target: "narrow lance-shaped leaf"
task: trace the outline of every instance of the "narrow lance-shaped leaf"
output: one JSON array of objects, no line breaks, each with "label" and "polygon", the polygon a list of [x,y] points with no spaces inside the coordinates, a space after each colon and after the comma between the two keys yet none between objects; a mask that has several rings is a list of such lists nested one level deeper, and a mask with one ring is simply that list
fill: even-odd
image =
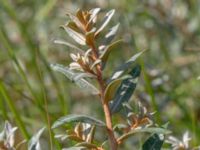
[{"label": "narrow lance-shaped leaf", "polygon": [[83,142],[81,143],[77,143],[76,146],[82,146],[88,149],[97,149],[97,146],[94,144],[92,144],[87,142]]},{"label": "narrow lance-shaped leaf", "polygon": [[92,143],[94,138],[95,131],[96,127],[97,126],[93,125],[90,130],[89,135],[88,133],[87,140],[85,140],[89,143]]},{"label": "narrow lance-shaped leaf", "polygon": [[83,15],[83,10],[79,9],[78,11],[77,9],[76,16],[80,22],[81,22],[84,26],[86,22]]},{"label": "narrow lance-shaped leaf", "polygon": [[163,135],[161,138],[158,134],[154,134],[146,140],[142,147],[142,150],[161,150],[164,140],[164,139]]},{"label": "narrow lance-shaped leaf", "polygon": [[72,114],[74,115],[69,115],[59,118],[52,126],[52,128],[56,128],[67,123],[74,122],[80,122],[87,123],[93,125],[102,126],[100,127],[105,127],[105,123],[92,117],[91,117],[84,115],[78,115]]},{"label": "narrow lance-shaped leaf", "polygon": [[81,146],[76,147],[64,148],[61,150],[85,150],[87,149]]},{"label": "narrow lance-shaped leaf", "polygon": [[62,26],[69,35],[70,36],[78,43],[81,45],[85,45],[86,43],[85,38],[82,34],[77,32],[70,28],[66,26]]},{"label": "narrow lance-shaped leaf", "polygon": [[96,37],[106,26],[107,25],[114,14],[115,12],[115,10],[112,10],[107,13],[106,14],[103,20],[103,22],[100,28],[96,31],[95,36]]},{"label": "narrow lance-shaped leaf", "polygon": [[28,143],[28,150],[41,150],[41,149],[39,141],[40,138],[45,129],[45,127],[41,129],[37,132],[39,133],[37,133],[32,137]]},{"label": "narrow lance-shaped leaf", "polygon": [[151,127],[148,128],[134,129],[127,133],[126,133],[117,139],[119,143],[120,142],[121,142],[130,137],[136,134],[137,133],[149,133],[164,134],[169,134],[172,132],[168,130],[167,129],[155,127],[153,127],[149,128]]},{"label": "narrow lance-shaped leaf", "polygon": [[115,70],[110,79],[111,80],[117,79],[118,78],[124,74],[126,74],[126,73],[131,71],[135,61],[136,61],[136,59],[145,51],[141,51],[143,52],[140,52],[131,57],[131,58],[122,65]]},{"label": "narrow lance-shaped leaf", "polygon": [[132,76],[127,79],[124,79],[121,84],[119,88],[118,88],[115,96],[111,104],[110,103],[110,108],[112,113],[116,113],[116,112],[120,111],[123,105],[123,103],[128,101],[132,95],[136,87],[137,81],[140,74],[141,68],[139,65],[136,65],[129,74]]},{"label": "narrow lance-shaped leaf", "polygon": [[98,8],[93,8],[95,9],[90,10],[90,15],[91,13],[90,19],[88,23],[95,22],[95,19],[97,15],[100,11],[102,9]]},{"label": "narrow lance-shaped leaf", "polygon": [[59,44],[65,45],[71,48],[76,50],[80,53],[82,54],[85,52],[83,50],[79,48],[74,45],[63,40],[54,40],[54,43]]},{"label": "narrow lance-shaped leaf", "polygon": [[117,25],[113,26],[110,30],[105,36],[106,40],[105,38],[106,41],[105,42],[106,46],[108,44],[114,39],[117,32],[120,24],[118,23]]},{"label": "narrow lance-shaped leaf", "polygon": [[[84,31],[84,26],[77,17],[71,14],[72,13],[67,13],[66,15],[70,17],[70,18],[77,26],[79,28],[83,31]],[[78,9],[77,13],[79,11]]]},{"label": "narrow lance-shaped leaf", "polygon": [[[97,94],[99,93],[98,89],[91,84],[89,82],[82,78],[79,77],[81,76],[77,73],[74,73],[73,71],[68,68],[58,64],[53,64],[52,63],[51,68],[54,70],[59,72],[63,74],[69,79],[73,82],[77,83],[75,84],[77,85],[81,88],[90,92],[93,94]],[[83,75],[82,77],[84,77]],[[74,80],[75,79],[77,80]]]}]

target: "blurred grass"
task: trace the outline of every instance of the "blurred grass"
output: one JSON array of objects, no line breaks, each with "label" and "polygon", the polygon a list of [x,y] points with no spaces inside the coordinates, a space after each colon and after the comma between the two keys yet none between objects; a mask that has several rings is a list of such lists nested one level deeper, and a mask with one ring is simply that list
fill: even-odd
[{"label": "blurred grass", "polygon": [[[54,45],[52,39],[63,37],[64,40],[69,40],[68,35],[59,29],[59,25],[63,24],[67,21],[66,12],[75,12],[78,8],[89,9],[95,7],[101,7],[104,11],[113,8],[118,10],[109,26],[120,23],[120,29],[118,34],[118,38],[123,38],[126,42],[121,46],[116,48],[116,52],[111,56],[110,61],[106,70],[106,74],[110,74],[114,68],[138,51],[146,49],[148,50],[142,57],[140,61],[143,67],[143,75],[140,81],[135,96],[153,111],[157,111],[155,118],[161,125],[170,120],[170,127],[175,135],[180,135],[187,130],[191,132],[193,139],[193,144],[197,145],[200,138],[200,102],[200,82],[196,79],[200,74],[200,18],[199,1],[189,0],[182,1],[162,0],[129,0],[121,1],[109,0],[83,1],[79,0],[71,1],[64,1],[46,0],[36,1],[32,0],[28,1],[23,0],[11,1],[0,0],[0,78],[1,82],[0,105],[0,121],[7,119],[14,121],[20,128],[22,134],[27,138],[35,131],[44,125],[50,126],[53,121],[60,116],[73,112],[84,113],[88,113],[102,116],[102,112],[98,106],[98,102],[94,102],[94,97],[89,96],[78,90],[64,78],[52,72],[48,65],[55,62],[68,65],[70,48]],[[49,114],[49,122],[47,119]]]}]

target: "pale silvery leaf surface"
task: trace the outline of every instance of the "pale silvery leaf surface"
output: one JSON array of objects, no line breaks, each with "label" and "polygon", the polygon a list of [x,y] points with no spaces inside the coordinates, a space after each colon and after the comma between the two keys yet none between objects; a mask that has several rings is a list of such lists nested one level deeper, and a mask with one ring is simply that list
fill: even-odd
[{"label": "pale silvery leaf surface", "polygon": [[98,94],[99,92],[97,88],[90,83],[84,79],[83,78],[79,78],[76,80],[75,81],[73,80],[77,78],[76,77],[81,73],[76,73],[68,68],[58,64],[53,64],[52,63],[51,68],[54,70],[59,72],[63,74],[69,79],[73,82],[75,82],[79,87],[92,93],[93,94]]}]

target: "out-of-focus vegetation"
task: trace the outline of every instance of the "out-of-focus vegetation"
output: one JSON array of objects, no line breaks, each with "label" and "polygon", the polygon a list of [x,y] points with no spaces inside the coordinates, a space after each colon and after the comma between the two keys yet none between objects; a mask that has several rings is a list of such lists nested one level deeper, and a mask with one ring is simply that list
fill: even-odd
[{"label": "out-of-focus vegetation", "polygon": [[[0,124],[3,125],[4,120],[10,120],[20,128],[20,137],[28,138],[42,127],[49,124],[46,115],[46,109],[49,113],[50,123],[59,117],[74,112],[79,113],[90,114],[94,116],[103,117],[101,108],[95,98],[82,92],[62,76],[56,74],[51,71],[49,64],[56,62],[68,65],[70,48],[64,46],[56,45],[51,41],[61,38],[70,41],[66,33],[58,27],[69,19],[65,16],[66,12],[75,12],[78,8],[87,9],[99,7],[106,11],[112,9],[117,9],[110,26],[120,23],[118,38],[123,38],[125,42],[119,47],[115,48],[115,51],[110,58],[108,66],[106,69],[106,74],[111,74],[110,68],[114,68],[127,59],[131,55],[141,50],[147,50],[140,59],[142,66],[142,74],[136,91],[132,99],[134,101],[140,100],[150,111],[156,111],[155,117],[155,121],[161,125],[169,121],[169,127],[173,132],[173,136],[180,137],[185,131],[189,131],[192,138],[191,144],[195,146],[199,144],[200,138],[200,81],[197,79],[200,74],[200,14],[200,1],[190,0],[126,0],[122,1],[110,0],[66,1],[44,0],[39,1],[31,0],[27,1],[23,0],[1,0],[0,3],[0,113]],[[48,142],[49,136],[47,133],[44,142]]]}]

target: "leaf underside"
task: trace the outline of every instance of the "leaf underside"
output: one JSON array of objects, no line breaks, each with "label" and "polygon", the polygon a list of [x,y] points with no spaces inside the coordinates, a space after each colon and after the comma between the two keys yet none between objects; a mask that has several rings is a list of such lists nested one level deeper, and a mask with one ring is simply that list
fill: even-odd
[{"label": "leaf underside", "polygon": [[[54,70],[59,72],[63,74],[70,80],[73,82],[82,89],[92,93],[93,94],[97,94],[99,93],[98,89],[86,80],[82,78],[78,78],[78,79],[77,78],[77,76],[80,76],[80,73],[76,73],[71,70],[67,67],[62,66],[62,65],[57,64],[53,64],[52,63],[51,68]],[[76,81],[73,79],[77,79]]]}]

